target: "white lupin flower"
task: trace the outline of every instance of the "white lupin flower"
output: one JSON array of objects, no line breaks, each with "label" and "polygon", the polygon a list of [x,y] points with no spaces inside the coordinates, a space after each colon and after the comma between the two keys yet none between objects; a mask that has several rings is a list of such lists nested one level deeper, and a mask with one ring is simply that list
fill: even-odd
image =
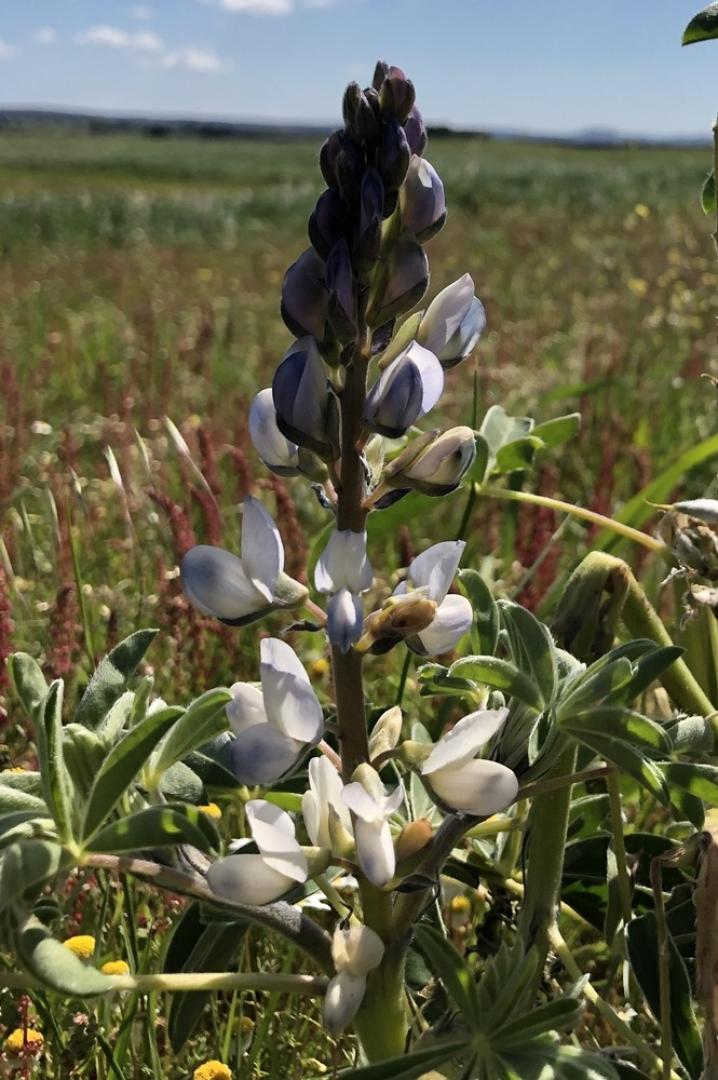
[{"label": "white lupin flower", "polygon": [[250,437],[259,456],[268,468],[279,475],[296,475],[299,471],[299,459],[298,446],[284,436],[277,425],[276,413],[274,405],[272,388],[267,388],[260,391],[253,400],[250,408],[248,421]]},{"label": "white lupin flower", "polygon": [[344,1030],[356,1013],[364,997],[368,974],[381,963],[384,952],[384,944],[374,930],[364,925],[356,924],[348,927],[338,926],[334,932],[332,940],[332,955],[337,973],[331,980],[327,988],[324,1010],[324,1017],[327,1028],[334,1035]]},{"label": "white lupin flower", "polygon": [[484,817],[489,816],[510,805],[518,792],[519,784],[516,775],[506,766],[491,760],[476,758],[477,753],[500,728],[504,723],[508,714],[507,709],[477,711],[464,717],[445,735],[439,740],[421,767],[421,773],[440,802],[458,812]]},{"label": "white lupin flower", "polygon": [[431,656],[440,655],[453,649],[463,635],[470,629],[473,618],[472,607],[467,598],[455,594],[447,595],[458,568],[465,545],[465,541],[447,541],[432,546],[413,560],[408,569],[407,579],[396,588],[395,595],[402,595],[410,592],[412,588],[423,590],[426,596],[437,604],[436,614],[431,623],[414,638],[407,639],[408,646],[420,655]]},{"label": "white lupin flower", "polygon": [[426,494],[440,496],[454,491],[474,461],[476,454],[476,439],[475,432],[467,426],[457,426],[442,433],[428,445],[392,480],[396,487],[403,483],[407,487],[416,489]]},{"label": "white lupin flower", "polygon": [[251,800],[246,805],[245,810],[252,835],[259,852],[244,852],[241,848],[250,844],[248,840],[237,842],[234,853],[216,860],[210,866],[205,876],[213,892],[236,902],[253,905],[264,905],[276,900],[296,884],[306,881],[308,874],[307,860],[295,837],[295,827],[288,814],[264,800]]},{"label": "white lupin flower", "polygon": [[416,341],[411,341],[407,347],[384,369],[368,393],[364,413],[365,419],[370,429],[390,438],[400,438],[414,423],[432,409],[440,399],[444,385],[443,368],[435,355]]},{"label": "white lupin flower", "polygon": [[315,586],[319,591],[331,595],[327,607],[328,621],[327,628],[330,641],[344,653],[361,637],[363,610],[360,594],[371,587],[373,579],[373,570],[366,551],[366,532],[334,529],[316,565],[314,576]]},{"label": "white lupin flower", "polygon": [[350,811],[342,798],[343,785],[340,774],[332,763],[324,755],[311,758],[308,766],[309,782],[309,790],[302,795],[302,812],[307,832],[313,845],[332,850],[332,839],[329,820],[331,811],[335,812],[341,825],[350,837],[352,833],[352,824]]},{"label": "white lupin flower", "polygon": [[370,882],[380,888],[389,883],[395,874],[396,862],[393,840],[389,823],[390,816],[398,810],[404,800],[404,791],[401,784],[387,797],[384,793],[384,788],[377,772],[369,765],[360,766],[361,781],[355,780],[345,786],[342,795],[344,803],[354,813],[354,831],[357,859],[363,872]]},{"label": "white lupin flower", "polygon": [[275,523],[259,501],[247,496],[243,503],[241,554],[240,558],[223,548],[206,545],[195,546],[186,553],[181,564],[181,581],[187,599],[203,614],[212,616],[230,625],[243,625],[261,618],[275,608],[296,606],[306,598],[306,589],[283,573],[284,550],[280,535]]},{"label": "white lupin flower", "polygon": [[450,368],[465,358],[474,347],[486,325],[485,311],[482,304],[474,294],[474,283],[468,272],[438,293],[422,317],[416,339],[436,355],[445,368]]},{"label": "white lupin flower", "polygon": [[233,769],[240,782],[250,785],[273,783],[291,769],[307,746],[315,745],[323,735],[323,719],[321,707],[304,668],[291,647],[279,639],[269,638],[260,642],[260,669],[262,689],[247,683],[236,683],[231,687],[232,699],[225,708],[235,737],[230,746],[230,753]]}]

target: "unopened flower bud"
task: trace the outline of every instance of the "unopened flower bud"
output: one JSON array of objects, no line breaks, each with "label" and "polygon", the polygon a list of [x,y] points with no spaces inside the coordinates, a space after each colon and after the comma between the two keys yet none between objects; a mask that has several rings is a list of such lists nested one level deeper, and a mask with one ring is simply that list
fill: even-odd
[{"label": "unopened flower bud", "polygon": [[366,988],[368,974],[381,963],[384,952],[384,945],[380,937],[370,928],[357,923],[353,925],[341,925],[335,930],[332,941],[332,955],[337,973],[330,981],[327,989],[324,1007],[324,1017],[325,1025],[331,1034],[339,1034],[350,1022],[360,1007]]},{"label": "unopened flower bud", "polygon": [[422,317],[417,337],[421,344],[433,351],[445,368],[452,368],[468,355],[477,343],[486,325],[486,318],[483,306],[474,293],[474,283],[469,274],[465,274],[443,290],[435,297]]},{"label": "unopened flower bud", "polygon": [[358,651],[370,651],[375,654],[383,654],[405,639],[419,634],[430,625],[436,615],[437,603],[417,593],[407,595],[391,596],[380,609],[370,614],[364,621],[364,632],[356,647]]},{"label": "unopened flower bud", "polygon": [[424,243],[440,231],[446,219],[446,207],[443,184],[437,172],[426,159],[413,154],[400,195],[402,225],[412,231],[420,242]]},{"label": "unopened flower bud", "polygon": [[345,234],[348,226],[346,205],[336,188],[329,188],[320,196],[308,222],[309,237],[316,251],[322,259],[326,260],[332,248]]},{"label": "unopened flower bud", "polygon": [[367,395],[364,418],[370,429],[389,438],[400,438],[419,418],[427,413],[438,401],[443,390],[444,381],[443,370],[435,355],[412,341],[409,346],[382,373]]},{"label": "unopened flower bud", "polygon": [[402,712],[400,706],[394,706],[383,713],[376,722],[370,736],[368,744],[370,760],[373,760],[381,754],[391,751],[397,747],[401,734],[403,721]]},{"label": "unopened flower bud", "polygon": [[336,397],[329,385],[324,365],[313,338],[308,336],[302,338],[291,346],[275,373],[272,385],[273,400],[279,429],[287,438],[325,458],[333,459],[338,456],[339,426],[339,415]]},{"label": "unopened flower bud", "polygon": [[[414,857],[425,849],[432,840],[434,835],[434,828],[427,819],[421,818],[406,825],[398,836],[395,845],[397,863],[401,864]],[[406,870],[405,866],[400,870]]]},{"label": "unopened flower bud", "polygon": [[427,143],[427,133],[425,124],[421,113],[417,106],[414,105],[404,125],[405,131],[411,152],[418,155],[422,155]]},{"label": "unopened flower bud", "polygon": [[343,131],[334,131],[321,147],[319,159],[320,169],[328,187],[335,187],[338,183],[336,169],[336,163],[338,155],[343,146],[344,140],[344,135]]},{"label": "unopened flower bud", "polygon": [[297,445],[286,438],[278,428],[273,400],[272,389],[268,388],[259,392],[255,397],[249,410],[249,433],[255,449],[266,466],[277,475],[288,476],[297,475],[299,471],[299,455]]},{"label": "unopened flower bud", "polygon": [[373,297],[366,315],[372,326],[381,326],[390,319],[408,311],[417,304],[426,291],[429,280],[429,264],[425,253],[421,245],[410,231],[403,231],[390,251],[387,262],[387,272],[382,295]]},{"label": "unopened flower bud", "polygon": [[358,271],[367,271],[373,266],[379,255],[381,239],[381,229],[384,207],[384,187],[379,173],[373,166],[366,170],[361,183],[359,227],[355,245],[354,256]]},{"label": "unopened flower bud", "polygon": [[356,307],[355,284],[347,240],[343,236],[333,246],[327,259],[326,268],[326,286],[329,298],[328,309],[329,320],[338,339],[343,342],[352,341],[356,333]]},{"label": "unopened flower bud", "polygon": [[390,67],[386,73],[380,89],[380,104],[383,113],[392,116],[400,123],[404,123],[415,103],[415,90],[413,84],[399,67]]},{"label": "unopened flower bud", "polygon": [[360,188],[366,165],[366,156],[361,146],[354,140],[348,137],[344,137],[341,150],[338,154],[335,163],[336,181],[342,196],[348,204],[353,207],[358,200]]},{"label": "unopened flower bud", "polygon": [[476,452],[475,434],[471,428],[461,426],[447,430],[441,435],[403,471],[391,480],[394,487],[410,487],[429,495],[438,496],[450,493],[458,486],[474,460]]},{"label": "unopened flower bud", "polygon": [[389,71],[390,66],[386,61],[380,60],[376,64],[372,81],[372,86],[377,92],[380,91],[385,78]]},{"label": "unopened flower bud", "polygon": [[343,116],[347,131],[361,146],[372,147],[378,142],[381,126],[379,120],[366,95],[355,81],[348,86],[343,99]]},{"label": "unopened flower bud", "polygon": [[382,126],[381,145],[379,159],[379,167],[386,190],[390,192],[397,192],[404,181],[410,163],[411,153],[404,128],[393,119]]},{"label": "unopened flower bud", "polygon": [[285,275],[282,288],[281,313],[287,327],[298,337],[311,335],[320,343],[325,337],[328,308],[328,297],[324,282],[325,269],[324,262],[313,248],[307,248],[289,268]]}]

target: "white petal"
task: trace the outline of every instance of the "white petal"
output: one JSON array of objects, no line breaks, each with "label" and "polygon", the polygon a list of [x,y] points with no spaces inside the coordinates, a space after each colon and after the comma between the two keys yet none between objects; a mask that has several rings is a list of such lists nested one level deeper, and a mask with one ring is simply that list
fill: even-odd
[{"label": "white petal", "polygon": [[354,1017],[362,1002],[366,988],[366,978],[353,976],[348,972],[344,971],[332,978],[327,987],[324,1005],[324,1022],[329,1034],[339,1035],[349,1024]]},{"label": "white petal", "polygon": [[358,818],[366,822],[380,822],[384,820],[383,808],[379,802],[367,791],[361,783],[354,781],[344,786],[342,793],[342,801]]},{"label": "white petal", "polygon": [[423,345],[437,356],[459,327],[471,304],[474,294],[474,283],[469,274],[467,273],[438,293],[422,318],[419,331],[419,339]]},{"label": "white petal", "polygon": [[404,800],[405,795],[403,783],[400,782],[391,794],[384,799],[383,806],[384,816],[388,817],[399,810]]},{"label": "white petal", "polygon": [[332,956],[337,972],[346,971],[355,976],[365,976],[380,964],[384,953],[384,945],[378,934],[368,926],[356,924],[344,928],[341,924],[335,929],[332,939]]},{"label": "white petal", "polygon": [[432,352],[414,340],[409,346],[405,354],[417,367],[421,377],[423,389],[421,415],[423,416],[435,406],[440,399],[444,386],[444,371],[437,357]]},{"label": "white petal", "polygon": [[241,554],[243,567],[247,576],[269,601],[273,598],[278,577],[284,566],[284,550],[280,535],[275,523],[259,501],[247,495],[243,502]]},{"label": "white petal", "polygon": [[333,593],[344,587],[355,593],[364,591],[371,587],[373,579],[373,571],[366,552],[367,531],[359,532],[335,529],[317,562],[314,576],[315,586],[320,592]]},{"label": "white petal", "polygon": [[237,682],[230,689],[232,700],[226,704],[225,710],[233,732],[237,735],[250,727],[267,722],[262,692],[258,688],[246,683]]},{"label": "white petal", "polygon": [[304,791],[302,798],[302,814],[307,834],[313,846],[326,848],[330,847],[327,824],[327,816],[316,795],[313,791]]},{"label": "white petal", "polygon": [[473,618],[473,611],[467,598],[452,593],[441,602],[431,623],[418,636],[425,655],[434,656],[451,651],[466,632],[470,629]]},{"label": "white petal", "polygon": [[465,546],[465,541],[445,541],[428,548],[411,562],[408,571],[408,577],[415,587],[425,587],[429,598],[439,604],[443,601],[456,574]]},{"label": "white petal", "polygon": [[308,835],[315,846],[331,848],[331,840],[328,827],[328,810],[331,806],[338,815],[343,826],[351,833],[352,827],[350,811],[342,799],[343,783],[337,770],[325,756],[321,755],[311,759],[308,767],[310,790],[303,795],[302,809]]},{"label": "white petal", "polygon": [[519,787],[518,779],[512,771],[498,762],[476,759],[465,764],[459,768],[448,768],[432,773],[428,783],[442,802],[458,811],[478,816],[489,816],[505,808],[513,802]]},{"label": "white petal", "polygon": [[267,606],[266,592],[258,590],[248,578],[242,561],[234,555],[222,548],[205,545],[199,545],[190,549],[182,559],[181,568],[181,577],[183,589],[189,601],[204,614],[231,621],[261,610]]},{"label": "white petal", "polygon": [[346,653],[361,637],[363,626],[363,603],[360,596],[351,592],[346,588],[342,588],[332,595],[327,606],[327,632],[330,642],[342,652]]},{"label": "white petal", "polygon": [[295,838],[295,830],[293,822],[286,812],[264,800],[251,800],[246,805],[245,810],[252,834],[267,865],[276,871],[299,882],[306,881],[308,871],[306,858]]},{"label": "white petal", "polygon": [[355,823],[354,831],[356,844],[357,858],[362,871],[371,883],[380,888],[388,884],[395,875],[395,854],[391,831],[388,823],[382,820],[378,822],[368,822],[358,818]]},{"label": "white petal", "polygon": [[218,859],[210,865],[206,875],[209,886],[217,895],[237,902],[252,905],[261,905],[272,903],[289,890],[295,883],[294,879],[278,872],[267,864],[260,854],[237,854]]},{"label": "white petal", "polygon": [[260,647],[260,666],[265,708],[269,722],[284,734],[303,743],[315,743],[320,739],[323,731],[323,718],[320,704],[312,688],[305,670],[291,647],[279,639],[271,638],[262,640]]},{"label": "white petal", "polygon": [[471,760],[478,752],[501,727],[504,723],[508,714],[507,708],[492,710],[480,710],[465,716],[447,733],[443,735],[423,764],[421,770],[422,774],[426,775],[449,766],[456,768]]},{"label": "white petal", "polygon": [[298,447],[281,433],[277,425],[271,387],[260,391],[255,397],[250,408],[248,422],[251,440],[261,459],[270,467],[289,469],[298,468]]},{"label": "white petal", "polygon": [[303,750],[303,744],[286,736],[269,723],[252,725],[242,732],[231,742],[229,750],[232,770],[239,781],[250,786],[271,784],[287,773],[296,763]]}]

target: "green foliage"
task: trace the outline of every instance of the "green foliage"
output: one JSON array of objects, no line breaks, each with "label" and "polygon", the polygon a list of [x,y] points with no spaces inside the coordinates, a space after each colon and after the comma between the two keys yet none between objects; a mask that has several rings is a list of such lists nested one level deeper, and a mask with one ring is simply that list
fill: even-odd
[{"label": "green foliage", "polygon": [[14,947],[25,968],[47,988],[73,997],[84,998],[106,993],[113,987],[112,979],[86,964],[54,938],[38,920],[30,919],[14,936]]},{"label": "green foliage", "polygon": [[718,38],[718,3],[714,3],[708,5],[691,19],[683,33],[682,42],[684,46],[690,44]]},{"label": "green foliage", "polygon": [[130,680],[147,650],[157,634],[157,630],[149,629],[135,632],[115,647],[100,663],[93,675],[79,703],[75,718],[76,722],[96,729],[108,713],[111,707],[127,689]]}]

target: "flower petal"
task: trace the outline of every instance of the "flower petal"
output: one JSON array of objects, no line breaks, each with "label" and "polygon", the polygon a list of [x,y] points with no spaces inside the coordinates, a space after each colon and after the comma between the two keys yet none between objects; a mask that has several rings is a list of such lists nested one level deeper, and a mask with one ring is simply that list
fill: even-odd
[{"label": "flower petal", "polygon": [[340,1034],[349,1024],[361,1005],[366,989],[366,978],[355,976],[344,970],[332,978],[327,987],[324,1005],[324,1022],[328,1032],[334,1035]]},{"label": "flower petal", "polygon": [[478,752],[501,727],[505,722],[509,709],[502,709],[476,711],[460,719],[450,731],[441,737],[429,756],[424,762],[421,769],[422,775],[428,775],[436,771],[447,767],[458,768],[475,757]]},{"label": "flower petal", "polygon": [[237,682],[230,689],[233,698],[225,707],[226,714],[235,735],[239,735],[245,730],[253,726],[267,722],[262,692],[258,688],[246,683]]},{"label": "flower petal", "polygon": [[266,863],[260,854],[236,854],[215,860],[207,870],[206,879],[213,892],[232,901],[252,905],[262,905],[274,902],[296,883],[294,879],[278,872]]},{"label": "flower petal", "polygon": [[314,576],[315,586],[321,592],[332,593],[346,587],[353,592],[361,592],[370,588],[373,580],[373,571],[366,552],[367,536],[366,531],[338,530],[334,529],[316,564]]},{"label": "flower petal", "polygon": [[239,781],[250,786],[271,784],[290,771],[302,753],[303,745],[279,731],[270,723],[260,723],[247,728],[230,743],[229,754],[232,770]]},{"label": "flower petal", "polygon": [[277,526],[259,501],[247,495],[243,503],[241,556],[243,567],[247,576],[270,602],[274,596],[278,577],[284,566],[284,549]]},{"label": "flower petal", "polygon": [[474,282],[468,273],[440,291],[432,301],[422,318],[419,331],[419,339],[422,345],[438,356],[444,347],[458,329],[469,309],[474,295]]},{"label": "flower petal", "polygon": [[304,793],[302,804],[302,810],[307,831],[313,845],[328,848],[332,847],[328,826],[328,811],[331,806],[338,815],[342,824],[350,833],[352,829],[351,816],[348,808],[342,798],[343,785],[339,772],[326,757],[322,755],[311,758],[308,768],[310,790]]},{"label": "flower petal", "polygon": [[422,655],[434,656],[449,652],[454,648],[460,639],[471,627],[473,619],[473,610],[467,598],[451,593],[440,604],[434,618],[428,626],[418,634]]},{"label": "flower petal", "polygon": [[249,412],[248,424],[251,440],[259,456],[268,467],[284,470],[298,470],[298,447],[281,433],[277,425],[272,389],[267,388],[260,391],[253,400]]},{"label": "flower petal", "polygon": [[323,730],[323,719],[321,707],[302,664],[290,646],[277,638],[262,639],[260,647],[260,666],[265,708],[269,722],[285,735],[304,743],[314,743],[320,740]]},{"label": "flower petal", "polygon": [[346,971],[355,976],[365,976],[379,965],[383,957],[385,947],[379,935],[367,925],[355,924],[344,928],[340,923],[335,930],[332,939],[332,956],[337,972]]},{"label": "flower petal", "polygon": [[242,561],[236,556],[222,548],[206,545],[197,545],[189,550],[181,561],[181,579],[184,592],[191,603],[203,614],[229,621],[238,619],[267,607],[266,592],[258,590],[248,578]]},{"label": "flower petal", "polygon": [[445,768],[431,774],[429,785],[441,801],[457,811],[481,817],[489,816],[507,807],[515,799],[519,786],[518,779],[512,771],[498,762],[477,759],[468,762],[459,768]]},{"label": "flower petal", "polygon": [[370,822],[357,818],[354,829],[358,862],[363,872],[370,882],[379,888],[385,887],[394,876],[396,863],[392,835],[388,823],[383,820]]},{"label": "flower petal", "polygon": [[383,821],[383,809],[379,802],[370,794],[360,782],[354,781],[344,786],[342,793],[342,801],[359,819],[370,823]]},{"label": "flower petal", "polygon": [[419,370],[422,384],[422,402],[420,416],[424,415],[434,407],[440,399],[444,386],[444,371],[437,357],[432,352],[414,340],[407,349],[407,355]]},{"label": "flower petal", "polygon": [[267,865],[276,871],[299,882],[306,881],[308,869],[305,855],[295,838],[295,827],[288,814],[265,800],[250,800],[245,807],[246,816],[253,836]]},{"label": "flower petal", "polygon": [[363,625],[363,604],[360,596],[352,593],[346,588],[342,588],[331,597],[327,606],[327,631],[330,642],[342,652],[346,653],[361,636]]},{"label": "flower petal", "polygon": [[456,574],[465,546],[465,541],[445,541],[428,548],[412,561],[408,570],[408,577],[414,586],[427,588],[428,597],[439,604],[443,601]]}]

